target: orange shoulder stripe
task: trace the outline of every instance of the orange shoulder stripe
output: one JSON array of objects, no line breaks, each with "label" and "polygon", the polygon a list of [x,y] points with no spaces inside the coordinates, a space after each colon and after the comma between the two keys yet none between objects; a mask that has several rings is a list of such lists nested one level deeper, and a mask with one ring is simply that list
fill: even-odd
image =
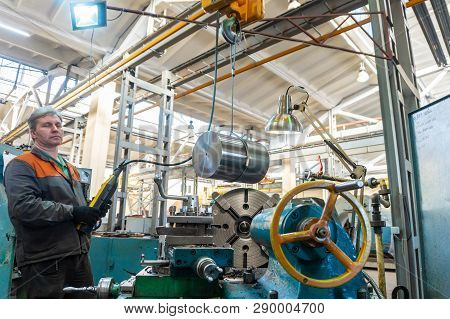
[{"label": "orange shoulder stripe", "polygon": [[68,163],[66,163],[69,170],[71,176],[73,180],[80,181],[80,176],[77,169],[71,164],[67,162]]},{"label": "orange shoulder stripe", "polygon": [[31,153],[25,153],[16,157],[15,159],[25,162],[32,167],[35,173],[37,178],[40,178],[54,176],[60,176],[60,175],[56,169],[52,166],[52,164],[47,161],[45,161],[36,156],[30,152]]}]

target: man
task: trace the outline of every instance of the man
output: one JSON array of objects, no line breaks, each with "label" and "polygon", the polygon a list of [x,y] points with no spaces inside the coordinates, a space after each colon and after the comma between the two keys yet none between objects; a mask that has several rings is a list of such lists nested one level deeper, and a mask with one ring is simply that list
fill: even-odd
[{"label": "man", "polygon": [[90,242],[90,235],[78,230],[80,224],[92,228],[101,217],[105,216],[106,212],[88,206],[81,187],[79,174],[76,168],[64,160],[58,153],[58,147],[63,141],[62,117],[52,107],[41,107],[32,113],[28,121],[31,136],[34,142],[31,152],[20,155],[10,162],[5,171],[5,186],[8,199],[9,214],[16,233],[16,261],[22,276],[18,292],[18,297],[33,298],[85,298],[96,297],[88,293],[72,293],[67,295],[63,294],[63,288],[69,286],[76,287],[93,286],[93,279],[88,254]]}]

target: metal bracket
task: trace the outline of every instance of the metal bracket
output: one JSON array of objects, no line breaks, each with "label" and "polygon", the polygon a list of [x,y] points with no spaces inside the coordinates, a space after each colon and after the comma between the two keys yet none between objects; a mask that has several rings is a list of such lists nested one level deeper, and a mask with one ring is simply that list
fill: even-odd
[{"label": "metal bracket", "polygon": [[420,100],[420,94],[418,90],[411,81],[407,75],[403,68],[400,64],[394,63],[394,65],[399,73],[401,77],[414,95],[415,95],[416,98]]},{"label": "metal bracket", "polygon": [[136,83],[138,86],[140,88],[150,92],[155,93],[159,95],[165,95],[170,97],[174,97],[174,92],[168,89],[166,89],[148,82],[142,80],[135,77],[131,75],[128,75],[130,81]]}]

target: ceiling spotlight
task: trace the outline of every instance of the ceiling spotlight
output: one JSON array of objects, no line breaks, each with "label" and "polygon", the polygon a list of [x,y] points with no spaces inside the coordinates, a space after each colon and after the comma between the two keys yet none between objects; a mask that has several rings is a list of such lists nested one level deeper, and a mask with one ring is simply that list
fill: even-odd
[{"label": "ceiling spotlight", "polygon": [[70,7],[72,27],[73,30],[78,30],[94,28],[103,27],[107,25],[106,13],[107,9],[106,5],[106,1],[78,1],[70,3]]},{"label": "ceiling spotlight", "polygon": [[291,97],[288,93],[289,89],[288,89],[285,95],[280,95],[278,102],[278,110],[269,120],[266,125],[265,130],[267,133],[274,134],[290,134],[301,133],[303,132],[303,128],[296,116],[292,114],[293,110]]},{"label": "ceiling spotlight", "polygon": [[369,75],[365,68],[365,66],[364,62],[361,62],[359,71],[357,79],[357,82],[363,83],[368,81],[369,79]]}]

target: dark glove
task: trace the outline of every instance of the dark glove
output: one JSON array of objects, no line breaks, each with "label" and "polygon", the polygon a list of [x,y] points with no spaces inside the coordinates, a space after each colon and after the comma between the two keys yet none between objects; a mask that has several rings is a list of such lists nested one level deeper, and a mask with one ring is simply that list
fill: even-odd
[{"label": "dark glove", "polygon": [[96,224],[97,220],[101,218],[101,212],[99,209],[86,206],[78,206],[73,208],[73,219],[76,224],[84,223],[90,226],[94,226]]},{"label": "dark glove", "polygon": [[112,202],[113,201],[109,200],[108,201],[103,203],[100,207],[99,209],[100,211],[100,217],[105,217],[110,208],[111,208]]}]

